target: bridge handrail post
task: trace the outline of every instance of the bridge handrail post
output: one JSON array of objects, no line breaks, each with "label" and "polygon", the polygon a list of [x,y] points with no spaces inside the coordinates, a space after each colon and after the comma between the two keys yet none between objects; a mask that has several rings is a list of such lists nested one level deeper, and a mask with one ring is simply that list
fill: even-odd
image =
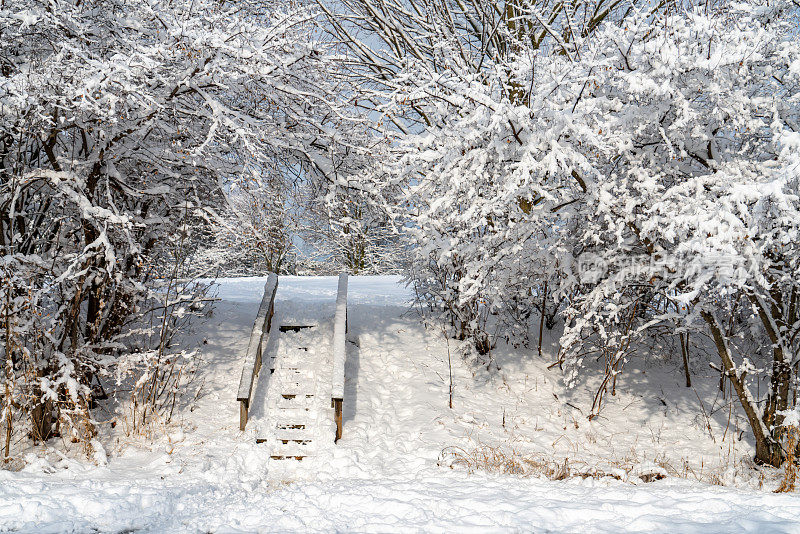
[{"label": "bridge handrail post", "polygon": [[342,437],[342,412],[343,408],[346,348],[346,335],[348,328],[347,305],[348,274],[343,272],[339,274],[335,316],[334,315],[333,351],[332,396],[331,404],[334,409],[334,418],[336,425],[335,443]]}]

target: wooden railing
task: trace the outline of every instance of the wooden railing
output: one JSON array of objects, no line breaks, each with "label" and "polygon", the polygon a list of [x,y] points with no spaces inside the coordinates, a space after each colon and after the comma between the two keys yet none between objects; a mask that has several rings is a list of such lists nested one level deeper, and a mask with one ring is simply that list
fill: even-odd
[{"label": "wooden railing", "polygon": [[333,346],[332,402],[336,427],[335,443],[342,437],[342,416],[344,392],[344,386],[346,351],[346,335],[348,327],[347,320],[347,295],[348,277],[347,273],[340,273],[338,283],[338,288],[334,321]]},{"label": "wooden railing", "polygon": [[270,273],[266,282],[264,292],[250,338],[240,381],[237,398],[240,404],[240,430],[244,430],[248,420],[248,412],[251,403],[255,380],[261,368],[262,360],[262,353],[265,348],[271,326],[272,318],[274,314],[274,301],[279,279],[276,274]]}]

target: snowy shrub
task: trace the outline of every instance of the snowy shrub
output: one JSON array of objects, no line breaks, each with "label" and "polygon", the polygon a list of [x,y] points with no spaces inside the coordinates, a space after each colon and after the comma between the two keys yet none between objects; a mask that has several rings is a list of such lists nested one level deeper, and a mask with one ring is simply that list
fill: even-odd
[{"label": "snowy shrub", "polygon": [[294,253],[291,237],[296,224],[292,219],[286,207],[287,200],[283,183],[276,181],[261,180],[265,183],[240,183],[228,196],[228,201],[231,208],[228,216],[220,226],[217,243],[222,249],[216,251],[216,261],[223,260],[223,270],[226,274],[249,275],[265,275],[270,272],[281,274],[293,271],[292,260]]},{"label": "snowy shrub", "polygon": [[[387,43],[404,42],[406,54],[390,47],[382,56],[358,55],[380,75],[385,116],[413,125],[397,135],[397,156],[374,175],[378,187],[403,184],[403,204],[394,213],[403,218],[413,250],[411,278],[423,299],[453,325],[455,335],[472,339],[479,352],[488,352],[498,337],[525,338],[531,309],[561,306],[565,323],[560,357],[568,382],[575,383],[590,356],[605,362],[596,410],[639,344],[656,331],[709,334],[755,434],[757,460],[775,465],[781,464],[781,416],[796,385],[798,310],[798,230],[800,226],[799,174],[800,48],[796,34],[798,6],[790,2],[698,4],[598,5],[599,19],[545,3],[511,2],[492,17],[471,17],[470,8],[412,13],[396,7],[367,15],[370,0],[345,2],[363,16],[352,23],[367,26]],[[748,387],[764,367],[771,381],[765,402],[755,398]],[[427,39],[406,41],[380,24],[384,17]],[[492,33],[480,30],[488,20],[494,24]]]},{"label": "snowy shrub", "polygon": [[[591,86],[576,103],[574,120],[583,136],[578,148],[586,148],[586,166],[578,171],[588,187],[582,203],[585,218],[576,243],[579,251],[601,267],[590,279],[573,272],[581,286],[566,315],[573,321],[562,339],[572,376],[580,369],[587,336],[613,352],[612,360],[620,363],[607,369],[612,376],[620,371],[632,338],[663,322],[710,332],[756,437],[757,459],[777,465],[783,453],[778,445],[782,411],[787,406],[795,354],[798,251],[795,238],[800,222],[797,162],[800,47],[793,33],[795,6],[778,2],[771,6],[731,5],[710,13],[691,8],[656,19],[647,12],[637,14],[622,27],[609,24],[581,55],[590,59],[572,87]],[[756,370],[747,355],[739,365],[723,325],[738,306],[742,313],[736,319],[752,326],[746,334],[760,339],[762,348],[772,345],[771,388],[763,411],[748,389],[746,375]]]},{"label": "snowy shrub", "polygon": [[[398,226],[407,230],[410,264],[410,278],[423,305],[451,326],[452,336],[471,340],[478,353],[487,355],[500,336],[515,342],[527,340],[531,311],[538,308],[551,328],[565,295],[558,289],[560,261],[559,234],[570,231],[571,221],[561,209],[569,206],[574,180],[553,176],[554,182],[545,189],[538,187],[541,178],[531,164],[546,174],[548,162],[538,162],[525,155],[530,150],[546,151],[552,139],[550,130],[533,140],[531,109],[538,92],[515,74],[518,63],[542,53],[564,65],[558,54],[567,56],[605,20],[624,17],[625,9],[601,0],[571,5],[567,10],[562,3],[515,1],[500,4],[482,0],[465,4],[447,1],[431,6],[420,3],[389,0],[347,0],[337,4],[338,12],[328,11],[330,24],[349,47],[353,58],[349,63],[353,77],[363,81],[361,100],[381,114],[383,125],[394,134],[396,157],[361,187],[382,200],[372,204],[389,212]],[[349,30],[352,25],[386,45],[378,50]],[[544,221],[535,214],[550,210],[555,214]]]},{"label": "snowy shrub", "polygon": [[[212,283],[192,277],[195,270],[191,263],[194,250],[189,226],[186,220],[176,228],[178,234],[166,240],[160,264],[164,272],[161,278],[147,284],[151,290],[149,298],[143,302],[136,316],[131,318],[130,327],[125,337],[125,348],[114,361],[111,385],[117,420],[126,434],[153,437],[161,434],[176,415],[201,393],[202,382],[196,380],[197,372],[204,363],[200,356],[200,350],[185,346],[186,335],[191,333],[196,319],[212,314],[213,299],[206,298]],[[104,397],[110,394],[101,388],[101,393]]]}]

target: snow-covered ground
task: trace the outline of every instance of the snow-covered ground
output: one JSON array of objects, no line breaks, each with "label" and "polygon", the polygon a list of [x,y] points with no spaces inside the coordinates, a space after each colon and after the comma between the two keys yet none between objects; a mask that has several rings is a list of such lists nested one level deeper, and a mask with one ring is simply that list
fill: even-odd
[{"label": "snow-covered ground", "polygon": [[[672,530],[683,532],[800,532],[800,496],[770,493],[779,474],[752,467],[749,438],[732,405],[717,392],[714,376],[695,376],[695,389],[682,388],[674,362],[666,358],[646,370],[627,369],[617,396],[610,398],[602,416],[588,422],[585,412],[591,404],[592,382],[565,390],[558,369],[547,370],[552,354],[540,359],[534,352],[499,348],[496,355],[500,369],[491,373],[457,357],[457,347],[435,330],[426,330],[407,305],[410,295],[393,277],[350,278],[350,327],[346,373],[343,440],[320,448],[316,456],[299,462],[269,461],[251,426],[240,433],[235,397],[248,337],[263,288],[264,278],[221,280],[217,293],[221,300],[190,341],[202,349],[202,387],[196,401],[152,443],[125,437],[118,429],[104,428],[103,438],[108,464],[92,466],[54,448],[32,450],[20,472],[0,471],[0,530],[27,532],[131,532],[420,531],[647,532]],[[275,307],[292,302],[297,313],[330,305],[336,298],[336,278],[281,277]],[[520,467],[528,476],[467,469],[464,461],[480,459],[481,451]],[[448,350],[453,358],[454,408],[448,408]],[[560,468],[563,480],[549,480],[536,474]],[[667,477],[645,484],[654,474]]]}]

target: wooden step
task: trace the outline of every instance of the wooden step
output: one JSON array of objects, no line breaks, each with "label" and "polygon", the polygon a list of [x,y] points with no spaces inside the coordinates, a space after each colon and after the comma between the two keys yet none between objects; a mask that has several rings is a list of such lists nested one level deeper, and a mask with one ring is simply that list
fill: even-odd
[{"label": "wooden step", "polygon": [[275,430],[302,430],[306,428],[305,423],[279,423],[275,425]]},{"label": "wooden step", "polygon": [[305,428],[299,429],[287,429],[275,429],[275,435],[276,439],[283,441],[285,440],[310,442],[312,437],[310,431]]},{"label": "wooden step", "polygon": [[288,364],[286,365],[282,365],[280,368],[284,376],[302,376],[312,378],[315,376],[312,370],[303,368],[300,364]]},{"label": "wooden step", "polygon": [[304,412],[308,412],[314,403],[313,400],[313,396],[291,395],[282,395],[278,400],[276,406],[280,411],[289,410],[301,410]]},{"label": "wooden step", "polygon": [[292,396],[297,397],[309,396],[310,394],[313,398],[313,393],[315,390],[315,386],[296,382],[292,383],[285,383],[277,385],[279,389],[280,395],[283,398],[288,398]]},{"label": "wooden step", "polygon": [[314,380],[314,372],[307,369],[303,369],[298,367],[281,367],[281,378],[285,380],[295,380],[299,381],[306,380]]},{"label": "wooden step", "polygon": [[301,374],[290,374],[282,372],[278,374],[278,385],[301,385],[305,387],[309,387],[313,389],[315,385],[315,377]]},{"label": "wooden step", "polygon": [[[300,358],[285,358],[280,362],[279,369],[289,369],[293,368],[298,369],[302,369],[304,366],[304,361]],[[315,375],[311,374],[307,376],[313,377]]]},{"label": "wooden step", "polygon": [[293,423],[300,423],[306,421],[310,423],[309,419],[310,411],[308,407],[296,407],[294,406],[290,407],[278,406],[277,420],[282,421],[289,421]]},{"label": "wooden step", "polygon": [[308,347],[302,346],[297,346],[293,347],[286,347],[282,354],[283,358],[283,364],[285,367],[300,366],[314,356],[314,352],[310,351]]},{"label": "wooden step", "polygon": [[289,384],[301,384],[307,387],[313,388],[316,382],[314,375],[292,373],[288,373],[281,371],[278,375],[278,385]]},{"label": "wooden step", "polygon": [[314,452],[311,439],[304,442],[297,442],[293,440],[276,440],[273,445],[271,451],[271,458],[275,456],[286,457],[305,457]]},{"label": "wooden step", "polygon": [[[272,436],[256,438],[256,443],[270,443],[284,445],[292,445],[305,447],[311,444],[313,440],[313,436],[304,424],[282,425],[278,424]],[[289,455],[293,455],[294,451],[290,451]],[[307,452],[307,448],[302,451]]]},{"label": "wooden step", "polygon": [[313,399],[315,395],[311,394],[293,394],[285,393],[280,395],[280,400],[289,401],[295,401],[295,403],[306,405],[313,402],[307,399]]},{"label": "wooden step", "polygon": [[314,325],[279,325],[279,331],[283,333],[291,332],[296,333],[301,331],[301,330],[313,328],[316,326]]},{"label": "wooden step", "polygon": [[308,453],[312,451],[312,440],[276,440],[274,443],[272,453],[287,456],[308,455]]}]

